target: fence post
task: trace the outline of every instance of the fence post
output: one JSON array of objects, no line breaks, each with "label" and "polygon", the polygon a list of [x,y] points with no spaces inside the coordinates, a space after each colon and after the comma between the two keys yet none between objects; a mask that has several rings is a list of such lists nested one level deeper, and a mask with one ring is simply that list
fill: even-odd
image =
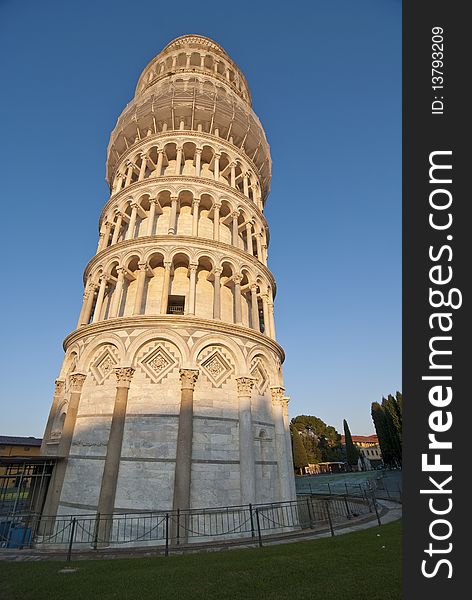
[{"label": "fence post", "polygon": [[346,481],[345,483],[346,495],[349,495],[348,486]]},{"label": "fence post", "polygon": [[309,519],[309,525],[313,530],[314,526],[312,516],[312,511],[310,505],[310,500],[308,497],[306,501],[307,502],[307,506]]},{"label": "fence post", "polygon": [[359,484],[360,494],[361,498],[363,495],[363,491],[362,486],[363,485]]},{"label": "fence post", "polygon": [[165,520],[165,534],[166,538],[165,541],[165,556],[169,556],[169,513],[166,513]]},{"label": "fence post", "polygon": [[381,524],[380,516],[378,511],[377,502],[374,494],[373,497],[373,503],[376,515],[378,522],[379,527]]},{"label": "fence post", "polygon": [[309,484],[310,494],[312,495],[313,494],[312,487],[311,483]]},{"label": "fence post", "polygon": [[180,543],[180,508],[177,508],[177,515],[176,538],[176,544],[179,545]]},{"label": "fence post", "polygon": [[262,547],[262,541],[260,525],[259,514],[259,510],[257,507],[255,510],[256,515],[256,519],[258,534],[258,539],[259,547],[263,548]]},{"label": "fence post", "polygon": [[328,519],[331,535],[332,536],[336,535],[335,534],[332,521],[331,516],[329,505],[329,501],[327,499],[325,502]]},{"label": "fence post", "polygon": [[73,542],[75,532],[76,522],[76,517],[72,518],[71,526],[71,530],[69,542],[67,557],[67,562],[70,562]]},{"label": "fence post", "polygon": [[98,542],[98,535],[100,523],[100,512],[97,512],[97,517],[96,515],[94,534],[93,539],[92,546],[94,550],[97,550]]},{"label": "fence post", "polygon": [[250,516],[251,530],[251,537],[255,537],[254,523],[253,516],[252,505],[250,502],[249,507]]},{"label": "fence post", "polygon": [[368,491],[364,490],[364,498],[367,503],[368,507],[369,513],[372,513],[372,509],[371,505],[370,500],[368,497],[367,492]]},{"label": "fence post", "polygon": [[346,509],[346,514],[347,518],[351,518],[352,515],[350,510],[348,501],[347,496],[344,496],[344,500]]},{"label": "fence post", "polygon": [[331,491],[330,483],[328,482],[327,484],[329,492],[330,496],[332,492]]}]

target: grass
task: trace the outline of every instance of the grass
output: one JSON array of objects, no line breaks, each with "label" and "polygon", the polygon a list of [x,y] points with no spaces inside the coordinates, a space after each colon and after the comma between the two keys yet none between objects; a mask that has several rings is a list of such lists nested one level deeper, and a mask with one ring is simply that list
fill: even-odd
[{"label": "grass", "polygon": [[255,549],[236,550],[165,557],[78,561],[67,566],[79,568],[77,572],[65,574],[59,572],[66,563],[53,561],[0,562],[0,597],[5,600],[112,600],[183,600],[187,599],[196,600],[254,600],[314,598],[328,598],[332,600],[399,600],[401,596],[401,522],[395,522],[340,536]]}]

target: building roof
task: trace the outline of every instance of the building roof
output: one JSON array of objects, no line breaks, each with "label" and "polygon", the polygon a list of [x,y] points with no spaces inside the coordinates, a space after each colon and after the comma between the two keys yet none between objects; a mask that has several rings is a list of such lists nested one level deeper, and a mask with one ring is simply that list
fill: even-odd
[{"label": "building roof", "polygon": [[36,438],[32,436],[28,437],[14,436],[0,436],[0,445],[37,446],[41,446],[42,440],[41,438]]},{"label": "building roof", "polygon": [[[362,436],[352,435],[352,441],[362,443],[360,442],[369,443],[373,443],[378,444],[378,436],[374,434],[373,435],[367,436]],[[345,444],[345,436],[343,435],[342,434],[341,439],[342,444]]]}]

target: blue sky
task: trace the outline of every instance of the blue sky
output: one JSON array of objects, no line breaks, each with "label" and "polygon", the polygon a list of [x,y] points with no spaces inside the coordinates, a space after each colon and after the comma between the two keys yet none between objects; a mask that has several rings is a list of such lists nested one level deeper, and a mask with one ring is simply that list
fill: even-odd
[{"label": "blue sky", "polygon": [[370,403],[401,387],[401,0],[314,0],[294,3],[250,2],[203,4],[182,0],[174,5],[145,0],[132,4],[125,0],[68,1],[0,0],[1,141],[0,145],[3,260],[0,314],[3,318],[0,364],[2,368],[0,435],[42,435],[63,353],[61,340],[74,329],[82,301],[82,270],[96,250],[98,216],[109,195],[104,177],[108,137],[126,103],[131,100],[141,69],[173,38],[190,32],[209,36],[222,45],[245,74],[252,92],[254,110],[262,121],[271,147],[274,174],[265,213],[272,231],[268,262],[277,280],[276,319],[277,337],[287,353],[284,371],[287,394],[291,396],[290,415],[314,414],[340,430],[345,417],[353,434],[371,434]]}]

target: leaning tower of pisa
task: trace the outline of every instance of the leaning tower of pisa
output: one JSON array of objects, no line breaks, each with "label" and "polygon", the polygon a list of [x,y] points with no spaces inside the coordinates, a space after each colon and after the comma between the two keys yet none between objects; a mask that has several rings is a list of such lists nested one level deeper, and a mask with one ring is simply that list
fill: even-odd
[{"label": "leaning tower of pisa", "polygon": [[110,137],[106,169],[111,194],[100,215],[98,249],[84,269],[84,296],[77,327],[64,341],[65,356],[56,386],[41,453],[58,457],[43,514],[110,514],[116,511],[163,510],[225,506],[291,500],[295,497],[287,409],[281,366],[285,355],[276,340],[274,318],[275,281],[267,265],[269,233],[263,211],[270,185],[271,161],[264,130],[252,109],[250,92],[243,74],[218,43],[196,34],[174,39],[146,66],[139,79],[133,100],[125,107]]}]

